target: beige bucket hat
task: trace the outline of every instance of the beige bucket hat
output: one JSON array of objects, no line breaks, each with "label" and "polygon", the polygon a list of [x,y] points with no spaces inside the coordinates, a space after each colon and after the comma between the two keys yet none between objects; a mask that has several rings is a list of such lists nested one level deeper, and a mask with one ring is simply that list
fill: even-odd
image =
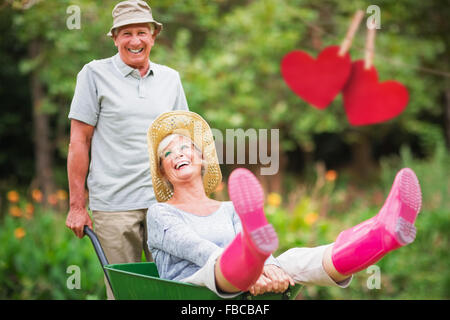
[{"label": "beige bucket hat", "polygon": [[157,151],[160,142],[168,135],[177,133],[188,137],[202,150],[203,157],[206,162],[203,178],[203,183],[205,191],[207,195],[215,191],[222,180],[222,176],[219,164],[212,132],[207,122],[199,115],[193,112],[178,110],[164,113],[154,120],[149,129],[147,136],[150,164],[150,168],[155,196],[158,202],[164,202],[172,198],[173,192],[165,182],[159,169],[159,161]]},{"label": "beige bucket hat", "polygon": [[137,0],[130,0],[126,1],[123,1],[117,4],[114,8],[112,12],[113,21],[113,25],[107,35],[112,37],[112,31],[116,28],[127,25],[131,24],[142,23],[154,23],[157,34],[162,30],[162,24],[154,20],[152,15],[152,11],[149,5],[145,1]]}]

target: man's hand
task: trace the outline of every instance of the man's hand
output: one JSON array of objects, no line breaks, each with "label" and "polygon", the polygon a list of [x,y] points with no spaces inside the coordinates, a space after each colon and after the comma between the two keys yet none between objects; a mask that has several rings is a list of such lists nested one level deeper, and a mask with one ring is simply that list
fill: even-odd
[{"label": "man's hand", "polygon": [[262,294],[268,292],[282,293],[291,285],[295,285],[294,281],[285,271],[278,267],[274,265],[264,265],[263,272],[257,281],[249,288],[249,292],[253,295],[257,295]]},{"label": "man's hand", "polygon": [[90,217],[86,208],[71,208],[68,214],[66,221],[66,226],[72,230],[78,238],[82,238],[84,235],[84,226],[87,225],[92,229],[93,227],[92,221]]}]

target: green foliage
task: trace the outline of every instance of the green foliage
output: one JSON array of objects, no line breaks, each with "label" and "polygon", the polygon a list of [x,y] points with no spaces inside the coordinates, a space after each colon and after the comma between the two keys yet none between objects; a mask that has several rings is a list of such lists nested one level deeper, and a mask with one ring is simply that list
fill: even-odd
[{"label": "green foliage", "polygon": [[[284,152],[299,150],[309,154],[317,151],[316,136],[325,133],[336,134],[348,145],[355,145],[363,136],[374,145],[389,144],[393,131],[398,140],[409,141],[417,139],[420,152],[426,155],[432,154],[437,144],[444,141],[442,118],[444,110],[438,106],[446,85],[441,77],[421,72],[422,67],[449,70],[445,61],[447,32],[438,22],[431,25],[422,15],[433,17],[444,13],[438,10],[445,3],[419,4],[409,0],[380,2],[382,28],[377,32],[375,62],[381,80],[394,79],[405,84],[410,93],[410,101],[406,110],[401,116],[385,123],[361,129],[352,128],[347,122],[340,94],[324,112],[313,108],[290,91],[280,75],[280,61],[287,52],[298,49],[305,50],[315,57],[326,45],[340,45],[355,9],[367,9],[371,1],[333,1],[319,2],[307,0],[217,1],[166,1],[151,2],[154,16],[165,25],[152,50],[151,60],[174,68],[180,72],[190,108],[204,116],[213,128],[280,128],[280,142]],[[19,55],[4,50],[0,56],[8,67],[16,67],[23,78],[19,92],[29,92],[29,88],[23,84],[31,72],[37,72],[40,80],[46,89],[42,112],[52,115],[51,126],[60,166],[64,166],[69,132],[67,116],[76,81],[76,74],[91,60],[109,57],[117,52],[112,40],[106,34],[112,24],[111,11],[117,1],[62,0],[58,1],[40,1],[26,9],[17,2],[0,10],[5,18],[4,33],[13,38],[23,52],[27,52],[33,42],[37,41],[42,49],[37,56]],[[363,58],[365,35],[363,20],[350,51],[353,60]],[[70,5],[79,5],[81,16],[81,29],[69,30],[65,24],[69,15],[66,11]],[[2,118],[16,124],[20,119],[11,117],[16,109],[12,107]],[[16,156],[27,165],[26,173],[31,181],[32,170],[24,157]],[[311,38],[313,31],[317,33],[319,45],[314,44]],[[9,136],[0,123],[1,140]],[[31,107],[21,106],[31,114]],[[8,161],[0,159],[5,169]],[[13,150],[16,155],[23,155],[19,151]]]},{"label": "green foliage", "polygon": [[[414,243],[389,254],[376,264],[381,269],[381,289],[367,289],[370,274],[363,271],[357,274],[348,289],[329,287],[307,286],[302,290],[300,298],[305,299],[450,299],[449,251],[450,241],[448,234],[450,227],[450,193],[450,155],[441,147],[431,158],[423,160],[414,159],[407,148],[402,149],[401,156],[382,160],[382,168],[378,188],[356,190],[345,176],[330,170],[326,172],[323,165],[317,165],[310,183],[299,184],[281,203],[280,195],[269,194],[265,212],[279,234],[280,246],[275,256],[292,247],[312,247],[332,243],[340,232],[371,217],[377,213],[389,191],[396,173],[401,167],[410,167],[417,173],[423,193],[423,206],[416,223],[418,233]],[[105,299],[103,276],[99,263],[88,239],[79,240],[64,225],[64,216],[59,212],[42,210],[38,205],[34,215],[13,217],[11,207],[17,206],[25,212],[27,203],[21,196],[17,205],[10,204],[10,211],[0,223],[0,242],[2,246],[0,253],[0,267],[1,299]],[[67,268],[72,265],[80,266],[81,272],[81,290],[68,290],[66,284],[68,277]]]},{"label": "green foliage", "polygon": [[[339,95],[325,112],[312,108],[288,89],[281,77],[279,65],[283,56],[291,50],[303,49],[315,57],[321,48],[313,48],[310,41],[311,28],[317,27],[321,29],[322,48],[333,44],[338,45],[342,41],[351,16],[357,8],[366,8],[370,3],[329,2],[323,5],[308,1],[285,1],[266,0],[250,2],[246,5],[238,6],[217,16],[218,23],[211,24],[201,44],[191,48],[197,35],[190,29],[181,28],[174,37],[174,46],[168,55],[164,48],[157,48],[156,56],[159,60],[172,66],[181,71],[191,109],[204,115],[213,127],[221,129],[238,127],[249,128],[281,128],[282,146],[299,147],[308,152],[315,151],[313,136],[325,132],[340,134],[350,144],[354,143],[354,131],[349,125],[343,111],[342,99]],[[377,34],[375,61],[381,80],[395,79],[405,84],[411,95],[407,110],[398,118],[383,124],[367,127],[365,133],[370,140],[385,141],[387,132],[395,128],[397,135],[411,134],[418,137],[427,154],[431,154],[437,141],[443,141],[442,127],[420,116],[428,112],[434,117],[442,114],[442,109],[436,107],[436,100],[444,88],[442,83],[437,83],[435,77],[417,74],[417,70],[425,57],[426,61],[435,61],[443,52],[442,42],[419,37],[414,32],[399,33],[395,26],[403,24],[401,19],[409,19],[405,14],[393,16],[389,13],[404,8],[406,12],[415,13],[415,8],[405,1],[394,3],[384,2],[382,8],[382,29]],[[351,53],[354,60],[363,58],[365,35],[362,26],[355,38]],[[197,18],[197,14],[192,13],[192,19]],[[331,17],[326,19],[322,15]]]},{"label": "green foliage", "polygon": [[[0,293],[0,299],[105,299],[105,293],[102,270],[91,244],[87,238],[79,239],[75,237],[71,231],[65,227],[63,215],[51,211],[45,211],[38,208],[35,213],[34,217],[30,219],[14,217],[7,215],[1,223],[0,234],[0,241],[2,248],[0,252],[0,282],[2,286]],[[81,274],[80,289],[68,289],[67,282],[72,273],[67,273],[67,268],[72,265],[79,266]]]},{"label": "green foliage", "polygon": [[[410,94],[409,106],[399,117],[382,124],[355,129],[347,123],[340,94],[324,112],[313,108],[290,91],[280,75],[280,60],[289,51],[301,49],[315,56],[327,45],[340,45],[355,9],[366,9],[373,2],[361,0],[354,1],[272,0],[245,1],[165,0],[150,1],[155,19],[163,23],[164,28],[151,52],[151,60],[172,67],[180,72],[190,109],[201,114],[213,128],[279,128],[282,152],[299,151],[305,155],[305,182],[299,185],[292,171],[285,175],[295,187],[286,195],[284,205],[268,205],[267,213],[279,232],[281,251],[293,246],[314,246],[332,242],[340,231],[376,214],[398,169],[407,165],[415,170],[422,184],[424,204],[418,223],[418,237],[414,244],[387,256],[380,264],[383,279],[381,290],[367,290],[365,272],[358,273],[350,289],[310,287],[302,292],[306,298],[449,298],[448,250],[449,210],[449,155],[444,146],[444,93],[449,83],[444,77],[424,72],[428,68],[448,72],[448,4],[443,1],[378,1],[381,11],[381,30],[377,31],[374,63],[378,71],[380,81],[395,79],[406,85]],[[17,188],[26,192],[35,176],[33,158],[34,139],[32,135],[30,73],[36,73],[46,92],[40,110],[50,116],[51,141],[56,148],[54,175],[58,186],[67,184],[66,161],[69,130],[68,113],[78,73],[87,62],[112,56],[118,50],[106,35],[112,23],[111,11],[118,0],[61,0],[38,2],[27,9],[20,5],[26,1],[9,1],[15,5],[2,4],[0,11],[0,64],[0,93],[2,100],[0,131],[2,150],[0,154],[0,192]],[[103,278],[94,253],[86,239],[79,241],[64,226],[64,219],[60,214],[38,210],[33,220],[14,218],[1,211],[0,234],[0,298],[21,298],[78,299],[103,297]],[[315,161],[328,161],[331,156],[320,156],[317,136],[324,135],[336,137],[346,145],[356,145],[363,138],[370,142],[372,149],[378,148],[381,170],[374,172],[378,184],[372,185],[365,181],[366,189],[354,186],[355,178],[348,170],[339,171],[339,180],[327,179],[324,166],[313,167]],[[70,290],[65,287],[67,266],[80,265],[82,273],[82,291]],[[67,9],[72,4],[81,8],[81,29],[70,30],[66,27]],[[365,34],[363,21],[350,51],[353,60],[363,59]],[[25,237],[16,239],[13,231],[20,227],[26,231]],[[37,43],[41,49],[35,57],[30,56],[31,45]],[[388,154],[398,154],[400,145],[404,145],[398,157],[382,158]],[[8,203],[0,196],[0,211]],[[295,165],[297,175],[297,159],[293,156],[288,160]],[[340,151],[339,157],[344,158],[347,151]],[[318,42],[311,41],[315,33]]]},{"label": "green foliage", "polygon": [[[423,197],[421,211],[416,221],[417,235],[414,243],[388,254],[376,264],[381,270],[381,289],[368,289],[367,282],[372,274],[362,271],[356,274],[350,286],[345,289],[330,287],[307,286],[302,292],[300,298],[307,299],[450,299],[450,256],[449,251],[450,241],[448,232],[450,225],[450,156],[441,145],[431,159],[421,160],[414,159],[407,148],[402,149],[401,156],[383,159],[379,185],[380,190],[355,190],[350,184],[342,185],[333,190],[333,181],[321,182],[323,175],[318,166],[316,183],[312,188],[301,185],[288,197],[292,202],[291,209],[284,207],[265,207],[269,219],[279,234],[280,246],[277,255],[291,247],[311,247],[332,243],[340,232],[377,214],[390,189],[394,178],[400,168],[409,167],[415,171],[420,181]],[[313,212],[321,212],[318,220],[308,218]],[[357,195],[351,195],[354,191]]]},{"label": "green foliage", "polygon": [[440,144],[433,155],[423,160],[419,160],[414,158],[410,149],[406,146],[401,148],[400,156],[387,158],[382,159],[381,163],[382,173],[381,177],[385,189],[389,185],[389,181],[396,171],[403,167],[408,167],[413,168],[417,175],[421,185],[423,196],[424,209],[433,211],[436,210],[446,210],[449,214],[450,206],[449,198],[450,200],[450,156],[443,145]]}]

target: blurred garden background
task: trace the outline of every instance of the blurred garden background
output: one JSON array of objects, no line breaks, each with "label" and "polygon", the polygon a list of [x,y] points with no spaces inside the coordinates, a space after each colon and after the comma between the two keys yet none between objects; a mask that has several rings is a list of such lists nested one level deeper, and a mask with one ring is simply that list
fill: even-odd
[{"label": "blurred garden background", "polygon": [[[281,237],[279,252],[293,246],[316,246],[332,242],[341,231],[376,214],[384,202],[396,173],[401,167],[411,167],[416,173],[422,186],[423,206],[416,224],[418,231],[416,240],[413,244],[387,256],[377,264],[381,273],[381,289],[368,289],[367,282],[372,274],[359,272],[348,289],[309,286],[301,290],[300,299],[450,299],[450,54],[449,6],[447,1],[247,0],[149,0],[156,20],[165,25],[151,53],[151,60],[179,70],[190,109],[204,117],[212,127],[224,131],[228,128],[280,129],[280,168],[276,175],[261,177],[266,193],[266,213]],[[78,73],[86,62],[113,56],[118,51],[106,34],[112,24],[111,11],[118,1],[70,0],[1,0],[0,8],[0,299],[105,299],[103,275],[89,240],[76,238],[65,226],[68,203],[66,163],[70,129],[67,117]],[[313,108],[290,91],[280,75],[280,61],[288,51],[301,49],[315,57],[325,46],[341,44],[354,12],[358,9],[366,10],[369,5],[380,6],[381,29],[377,31],[374,62],[381,81],[392,79],[402,82],[409,90],[410,98],[407,108],[399,117],[381,124],[359,127],[348,125],[340,94],[325,111]],[[353,60],[364,59],[365,21],[371,15],[367,13],[354,39],[350,53]],[[82,288],[70,290],[67,286],[67,268],[72,265],[80,266]],[[226,180],[234,166],[222,164],[224,181],[213,196],[227,201]],[[70,29],[66,21],[75,11],[66,11],[73,4],[80,9],[80,28]],[[259,165],[247,166],[257,172]]]}]

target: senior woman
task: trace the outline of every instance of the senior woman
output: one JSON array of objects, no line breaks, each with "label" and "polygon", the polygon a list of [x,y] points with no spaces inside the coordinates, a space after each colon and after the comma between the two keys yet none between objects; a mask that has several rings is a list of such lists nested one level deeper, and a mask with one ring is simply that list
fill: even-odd
[{"label": "senior woman", "polygon": [[411,169],[403,169],[397,174],[388,198],[379,213],[370,219],[340,233],[334,243],[313,248],[291,248],[276,258],[272,256],[278,245],[277,233],[268,222],[263,211],[264,195],[260,184],[250,171],[240,168],[233,171],[229,178],[228,189],[231,201],[220,202],[207,197],[222,180],[211,131],[207,123],[196,113],[185,111],[175,111],[162,114],[153,122],[148,132],[148,139],[151,173],[156,197],[159,202],[150,207],[147,214],[149,239],[148,244],[153,256],[161,278],[175,280],[205,286],[221,297],[230,298],[248,290],[253,294],[260,294],[268,291],[281,292],[294,283],[347,287],[351,282],[352,274],[362,270],[381,259],[387,253],[412,242],[415,237],[414,223],[421,206],[421,192],[417,178]]}]

